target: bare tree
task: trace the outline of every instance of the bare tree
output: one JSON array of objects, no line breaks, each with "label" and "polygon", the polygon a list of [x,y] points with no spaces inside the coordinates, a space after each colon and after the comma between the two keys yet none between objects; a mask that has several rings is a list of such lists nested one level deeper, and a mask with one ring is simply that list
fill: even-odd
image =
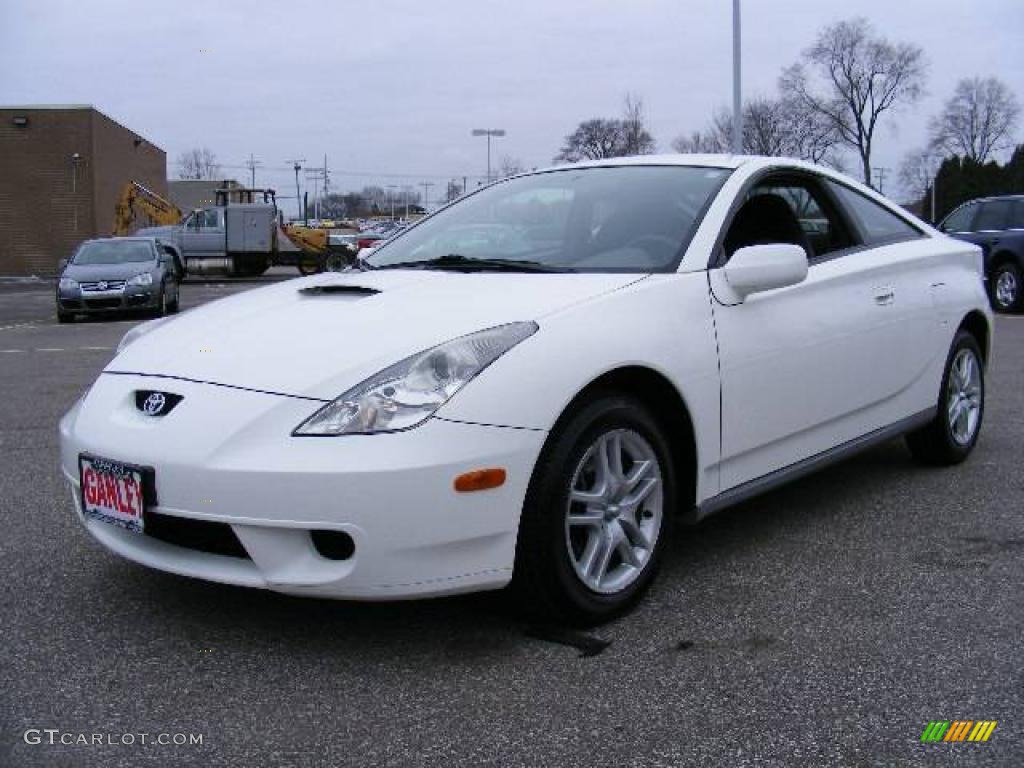
[{"label": "bare tree", "polygon": [[209,148],[202,148],[194,148],[181,154],[178,159],[179,173],[179,179],[217,179],[222,169],[216,160],[216,156]]},{"label": "bare tree", "polygon": [[[838,140],[834,128],[818,114],[808,111],[801,103],[789,100],[758,97],[744,104],[743,144],[742,151],[746,154],[794,157],[815,162],[832,162],[831,151]],[[672,143],[676,151],[723,153],[731,152],[732,140],[732,112],[724,108],[716,111],[710,123],[705,130],[679,137]]]},{"label": "bare tree", "polygon": [[593,160],[621,156],[623,143],[623,129],[621,121],[614,119],[594,118],[581,123],[574,132],[565,137],[565,143],[553,162],[577,162],[583,160]]},{"label": "bare tree", "polygon": [[504,154],[501,159],[499,166],[499,171],[498,178],[507,178],[525,172],[526,169],[521,160]]},{"label": "bare tree", "polygon": [[622,145],[621,150],[623,155],[641,155],[654,153],[656,144],[652,136],[645,126],[645,118],[643,100],[637,95],[630,93],[625,96],[622,123]]},{"label": "bare tree", "polygon": [[1004,83],[993,77],[985,78],[976,77],[961,80],[957,85],[953,96],[947,101],[941,114],[933,119],[930,124],[932,144],[946,153],[963,157],[984,165],[996,153],[1013,147],[1012,138],[1020,112],[1020,106],[1015,96]]},{"label": "bare tree", "polygon": [[904,190],[913,201],[918,201],[924,198],[932,186],[942,160],[940,153],[933,146],[929,146],[911,151],[905,155],[900,165],[898,175],[900,183]]},{"label": "bare tree", "polygon": [[927,67],[921,47],[905,43],[892,43],[876,35],[865,18],[858,18],[839,22],[822,30],[814,44],[803,53],[803,60],[786,69],[779,82],[784,99],[795,101],[823,117],[836,131],[841,141],[856,150],[860,159],[865,183],[871,184],[871,156],[879,118],[887,111],[916,102],[923,94]]},{"label": "bare tree", "polygon": [[676,137],[671,144],[672,148],[677,152],[702,154],[707,153],[719,153],[725,151],[719,142],[719,138],[712,129],[705,131],[696,131]]}]

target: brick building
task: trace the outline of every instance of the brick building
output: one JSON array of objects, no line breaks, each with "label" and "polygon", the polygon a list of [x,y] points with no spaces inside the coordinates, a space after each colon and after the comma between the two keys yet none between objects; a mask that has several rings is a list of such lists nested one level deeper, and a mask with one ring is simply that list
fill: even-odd
[{"label": "brick building", "polygon": [[166,155],[162,149],[88,105],[59,105],[51,106],[0,107],[0,275],[53,275],[60,259],[68,257],[79,242],[87,238],[110,235],[117,199],[125,182],[134,179],[162,195],[166,195]]}]

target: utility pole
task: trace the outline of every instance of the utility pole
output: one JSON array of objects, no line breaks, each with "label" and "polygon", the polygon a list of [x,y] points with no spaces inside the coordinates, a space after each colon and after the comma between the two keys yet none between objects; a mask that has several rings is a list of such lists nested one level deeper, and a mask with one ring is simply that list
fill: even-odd
[{"label": "utility pole", "polygon": [[245,164],[250,171],[251,177],[251,181],[250,188],[255,188],[255,172],[257,167],[261,165],[261,162],[255,159],[253,154],[250,152],[250,157]]},{"label": "utility pole", "polygon": [[888,168],[884,167],[879,167],[874,169],[874,171],[877,175],[878,179],[877,185],[877,190],[880,194],[884,194],[884,183],[885,177],[889,170]]},{"label": "utility pole", "polygon": [[299,174],[302,169],[302,164],[306,160],[302,158],[289,161],[293,166],[295,176],[296,192],[296,196],[298,212],[297,218],[304,218],[302,199],[300,192],[299,178]]},{"label": "utility pole", "polygon": [[733,0],[733,125],[732,152],[737,155],[742,153],[743,122],[741,82],[741,33],[740,0]]},{"label": "utility pole", "polygon": [[423,182],[420,184],[424,189],[423,208],[425,212],[428,208],[429,200],[429,190],[434,184],[431,182]]}]

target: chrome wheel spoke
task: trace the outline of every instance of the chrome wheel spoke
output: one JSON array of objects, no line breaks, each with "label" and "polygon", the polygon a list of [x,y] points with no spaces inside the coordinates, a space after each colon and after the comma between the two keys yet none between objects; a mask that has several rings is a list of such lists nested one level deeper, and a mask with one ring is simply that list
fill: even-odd
[{"label": "chrome wheel spoke", "polygon": [[626,537],[632,545],[646,550],[650,550],[650,543],[647,537],[633,515],[623,515],[620,519],[621,526]]},{"label": "chrome wheel spoke", "polygon": [[631,493],[622,499],[622,505],[630,507],[635,507],[644,501],[658,485],[658,478],[652,477],[644,481],[642,485]]},{"label": "chrome wheel spoke", "polygon": [[604,515],[600,512],[592,512],[588,510],[585,514],[570,514],[568,517],[568,523],[570,526],[599,527],[603,525],[604,521]]}]

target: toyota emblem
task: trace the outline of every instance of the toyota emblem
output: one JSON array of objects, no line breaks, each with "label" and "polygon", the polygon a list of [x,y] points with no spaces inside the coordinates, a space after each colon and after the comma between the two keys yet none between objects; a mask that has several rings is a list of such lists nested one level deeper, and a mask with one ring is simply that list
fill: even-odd
[{"label": "toyota emblem", "polygon": [[164,394],[159,392],[153,392],[144,401],[142,410],[149,416],[157,416],[161,414],[166,404],[166,398]]},{"label": "toyota emblem", "polygon": [[100,281],[97,285],[98,290],[102,291],[107,289],[109,284],[105,281]]}]

